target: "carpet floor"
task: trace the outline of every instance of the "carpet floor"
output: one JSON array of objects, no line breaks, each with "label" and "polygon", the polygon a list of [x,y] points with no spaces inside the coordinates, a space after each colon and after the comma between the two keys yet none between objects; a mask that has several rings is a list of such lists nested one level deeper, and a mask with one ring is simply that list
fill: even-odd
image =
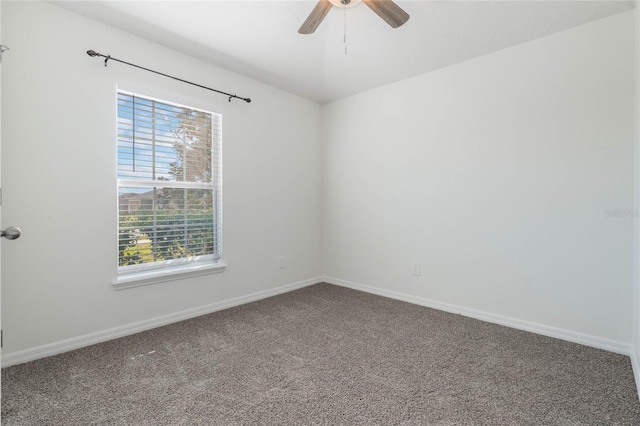
[{"label": "carpet floor", "polygon": [[443,425],[640,425],[640,408],[629,357],[327,284],[319,284],[296,291],[115,340],[2,370],[2,425]]}]

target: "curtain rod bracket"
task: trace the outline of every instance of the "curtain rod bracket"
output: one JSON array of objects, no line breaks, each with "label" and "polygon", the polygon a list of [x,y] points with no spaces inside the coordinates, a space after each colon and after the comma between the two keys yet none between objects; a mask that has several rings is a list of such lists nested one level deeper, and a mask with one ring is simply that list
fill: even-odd
[{"label": "curtain rod bracket", "polygon": [[101,57],[105,58],[104,62],[105,68],[107,65],[109,60],[117,61],[118,62],[160,75],[185,83],[195,86],[218,93],[229,96],[228,101],[231,102],[232,98],[235,98],[243,100],[248,103],[251,103],[251,98],[245,98],[208,87],[195,83],[176,77],[166,74],[147,68],[117,59],[113,58],[109,55],[104,55],[97,52],[93,50],[89,50],[85,52],[91,57]]}]

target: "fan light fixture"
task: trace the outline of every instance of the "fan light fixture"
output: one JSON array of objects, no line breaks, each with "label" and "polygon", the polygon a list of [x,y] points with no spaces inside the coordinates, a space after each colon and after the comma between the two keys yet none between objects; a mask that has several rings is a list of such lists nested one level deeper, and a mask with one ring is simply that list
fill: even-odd
[{"label": "fan light fixture", "polygon": [[361,2],[361,0],[329,0],[332,5],[337,7],[344,8],[349,8],[355,6]]}]

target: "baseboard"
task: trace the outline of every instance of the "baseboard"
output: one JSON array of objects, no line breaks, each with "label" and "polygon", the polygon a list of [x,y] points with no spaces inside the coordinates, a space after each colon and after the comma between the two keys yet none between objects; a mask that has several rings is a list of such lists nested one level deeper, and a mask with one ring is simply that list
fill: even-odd
[{"label": "baseboard", "polygon": [[199,307],[93,333],[16,352],[2,354],[2,368],[35,360],[62,353],[162,326],[274,296],[319,283],[324,282],[440,310],[543,335],[630,356],[637,385],[640,393],[640,354],[635,353],[634,349],[625,343],[600,337],[549,326],[451,304],[398,292],[325,276],[310,279],[230,299]]},{"label": "baseboard", "polygon": [[[456,305],[380,288],[324,276],[323,281],[328,283],[390,298],[469,317],[517,329],[568,341],[629,356],[631,352],[630,345],[623,342],[536,323]],[[636,378],[640,377],[640,371],[636,371]]]},{"label": "baseboard", "polygon": [[631,346],[631,351],[630,355],[632,367],[634,375],[637,391],[639,399],[640,401],[640,353],[637,352],[634,345]]},{"label": "baseboard", "polygon": [[43,358],[129,335],[218,311],[278,295],[322,282],[322,276],[306,280],[214,303],[142,321],[52,343],[20,351],[4,354],[3,352],[1,362],[2,368]]}]

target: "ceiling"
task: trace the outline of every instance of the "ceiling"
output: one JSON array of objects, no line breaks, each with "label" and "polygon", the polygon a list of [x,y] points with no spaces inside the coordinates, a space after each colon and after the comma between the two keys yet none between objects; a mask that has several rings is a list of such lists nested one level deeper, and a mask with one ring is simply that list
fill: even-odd
[{"label": "ceiling", "polygon": [[[95,1],[53,1],[60,6],[246,76],[323,104],[377,87],[447,66],[634,8],[634,1],[539,1],[415,1],[395,1],[411,16],[408,23],[394,30],[362,3],[346,10],[334,7],[313,35],[301,35],[296,32],[315,5],[315,0],[207,1]],[[346,46],[344,41],[346,12]]]}]

